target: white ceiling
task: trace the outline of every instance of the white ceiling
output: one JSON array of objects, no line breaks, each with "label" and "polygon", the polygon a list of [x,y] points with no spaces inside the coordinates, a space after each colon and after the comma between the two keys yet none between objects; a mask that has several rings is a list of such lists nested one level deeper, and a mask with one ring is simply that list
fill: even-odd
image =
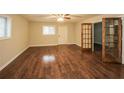
[{"label": "white ceiling", "polygon": [[[57,22],[57,19],[55,15],[51,14],[23,14],[22,16],[29,20],[29,21],[42,22]],[[63,21],[66,22],[77,22],[81,20],[83,20],[87,18],[93,17],[99,15],[97,14],[70,14],[71,19],[67,20],[67,19]]]}]

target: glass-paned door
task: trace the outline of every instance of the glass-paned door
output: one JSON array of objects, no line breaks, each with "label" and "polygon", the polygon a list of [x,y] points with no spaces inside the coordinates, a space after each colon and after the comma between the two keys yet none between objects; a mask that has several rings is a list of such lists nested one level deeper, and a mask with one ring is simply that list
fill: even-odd
[{"label": "glass-paned door", "polygon": [[81,27],[82,30],[81,35],[81,42],[82,50],[92,50],[92,24],[90,23],[83,23]]},{"label": "glass-paned door", "polygon": [[121,62],[121,49],[122,35],[121,37],[122,33],[122,27],[121,29],[122,25],[121,22],[121,18],[103,18],[102,29],[103,30],[102,33],[102,48],[103,46],[102,53],[102,57],[103,61],[108,62]]}]

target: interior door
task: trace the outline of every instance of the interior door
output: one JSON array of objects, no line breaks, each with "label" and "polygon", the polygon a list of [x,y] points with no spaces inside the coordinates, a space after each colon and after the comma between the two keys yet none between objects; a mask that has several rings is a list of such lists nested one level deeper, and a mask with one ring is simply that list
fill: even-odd
[{"label": "interior door", "polygon": [[67,26],[63,25],[60,25],[58,29],[58,43],[61,44],[66,44],[67,43],[67,39],[68,31]]},{"label": "interior door", "polygon": [[82,31],[81,32],[81,44],[82,50],[88,50],[92,51],[92,24],[90,23],[83,23],[81,27]]},{"label": "interior door", "polygon": [[122,46],[122,27],[121,18],[103,18],[102,23],[102,60],[105,62],[119,62],[120,64],[121,60]]}]

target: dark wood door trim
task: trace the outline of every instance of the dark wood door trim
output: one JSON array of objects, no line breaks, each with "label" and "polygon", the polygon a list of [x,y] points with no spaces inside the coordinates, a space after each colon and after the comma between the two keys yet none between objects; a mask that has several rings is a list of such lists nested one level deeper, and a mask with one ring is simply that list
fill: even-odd
[{"label": "dark wood door trim", "polygon": [[[87,50],[86,51],[89,50],[89,51],[92,51],[92,23],[83,23],[81,24],[81,47],[83,51]],[[84,42],[83,41],[84,39],[83,39],[84,32],[83,32],[85,30],[86,31],[91,29],[90,35],[91,35],[90,40],[89,40],[89,37],[87,38],[89,40],[87,44],[88,46],[90,46],[90,48],[85,48],[83,46],[84,45]],[[83,25],[90,25],[91,28],[89,29],[88,27],[87,29],[83,29]],[[91,44],[91,45],[88,45],[88,44]],[[89,42],[89,41],[91,41]],[[86,33],[86,32],[85,33]],[[89,35],[89,34],[88,34]],[[86,39],[86,38],[85,39]],[[86,44],[86,43],[85,44]]]},{"label": "dark wood door trim", "polygon": [[[107,62],[106,57],[107,57],[106,54],[107,53],[106,50],[106,38],[105,40],[106,36],[106,32],[107,34],[106,30],[107,32],[106,27],[106,22],[107,24],[106,20],[111,20],[113,23],[115,19],[118,20],[118,33],[117,31],[118,39],[117,43],[118,41],[117,45],[118,43],[117,47],[118,48],[117,51],[117,60],[119,63],[122,62],[122,21],[120,17],[116,18],[118,17],[114,18],[115,17],[109,18],[104,18],[106,17],[102,18],[102,60],[103,62]],[[110,27],[109,26],[109,28],[110,28]],[[114,29],[115,29],[115,28],[114,27]]]}]

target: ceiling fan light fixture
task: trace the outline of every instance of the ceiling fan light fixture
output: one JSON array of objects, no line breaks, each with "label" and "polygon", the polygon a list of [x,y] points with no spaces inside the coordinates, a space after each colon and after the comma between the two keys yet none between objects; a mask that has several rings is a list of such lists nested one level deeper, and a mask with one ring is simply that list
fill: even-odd
[{"label": "ceiling fan light fixture", "polygon": [[62,17],[58,17],[57,20],[59,22],[63,22],[64,20],[64,18]]}]

